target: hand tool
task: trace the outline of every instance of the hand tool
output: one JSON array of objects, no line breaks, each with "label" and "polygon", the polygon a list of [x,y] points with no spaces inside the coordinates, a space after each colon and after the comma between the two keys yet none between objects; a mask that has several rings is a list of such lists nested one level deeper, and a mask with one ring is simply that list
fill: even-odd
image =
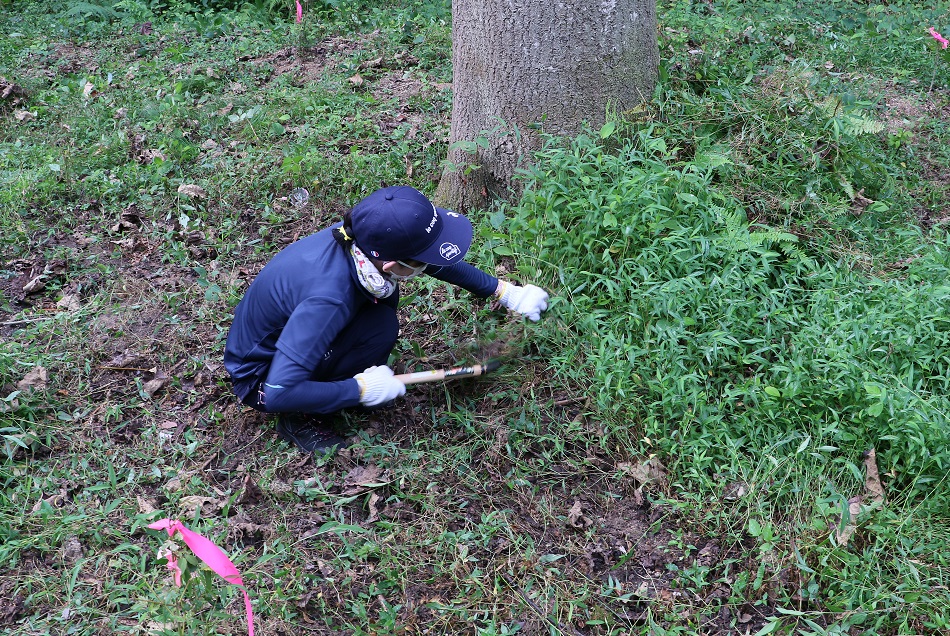
[{"label": "hand tool", "polygon": [[466,367],[458,367],[446,369],[439,369],[410,373],[396,375],[395,378],[408,385],[441,381],[446,381],[466,377],[473,377],[487,374],[496,370],[500,367],[501,363],[498,359],[492,359],[483,364],[478,364]]}]

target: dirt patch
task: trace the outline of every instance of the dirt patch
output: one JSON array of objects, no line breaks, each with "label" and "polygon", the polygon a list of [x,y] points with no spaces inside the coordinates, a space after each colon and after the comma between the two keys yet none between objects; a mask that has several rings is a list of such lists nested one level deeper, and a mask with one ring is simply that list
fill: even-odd
[{"label": "dirt patch", "polygon": [[367,41],[333,37],[311,47],[287,47],[266,55],[254,58],[238,58],[242,61],[247,61],[256,66],[266,66],[270,68],[270,74],[264,79],[265,83],[279,76],[288,74],[292,75],[297,83],[304,83],[312,81],[319,81],[339,66],[341,57],[352,55],[366,46]]}]

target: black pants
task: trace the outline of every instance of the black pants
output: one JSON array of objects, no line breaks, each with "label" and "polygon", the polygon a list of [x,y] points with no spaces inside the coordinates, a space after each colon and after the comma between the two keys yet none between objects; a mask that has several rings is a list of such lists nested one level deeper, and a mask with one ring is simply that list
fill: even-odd
[{"label": "black pants", "polygon": [[340,333],[331,344],[330,349],[315,369],[311,379],[317,381],[333,381],[347,379],[372,366],[385,365],[398,337],[399,326],[395,308],[382,303],[368,303]]},{"label": "black pants", "polygon": [[[332,342],[329,349],[308,379],[319,382],[330,382],[348,379],[372,366],[385,365],[397,339],[399,327],[395,309],[383,303],[369,303],[362,308]],[[262,378],[242,402],[256,410],[265,411],[262,387]]]}]

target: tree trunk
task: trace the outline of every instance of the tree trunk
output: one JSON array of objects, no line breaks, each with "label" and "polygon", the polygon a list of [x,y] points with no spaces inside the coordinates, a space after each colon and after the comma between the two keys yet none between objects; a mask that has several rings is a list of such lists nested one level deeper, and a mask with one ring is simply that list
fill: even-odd
[{"label": "tree trunk", "polygon": [[658,65],[656,0],[453,0],[453,105],[448,163],[434,198],[444,206],[461,211],[484,206],[489,199],[510,195],[516,170],[539,145],[541,132],[559,135],[577,135],[584,121],[599,129],[609,111],[619,114],[650,98],[656,82]]}]

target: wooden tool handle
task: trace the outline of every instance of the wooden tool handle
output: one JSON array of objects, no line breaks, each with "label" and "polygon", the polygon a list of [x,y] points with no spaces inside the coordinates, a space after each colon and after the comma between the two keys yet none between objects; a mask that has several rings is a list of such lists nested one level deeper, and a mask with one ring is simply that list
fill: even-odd
[{"label": "wooden tool handle", "polygon": [[447,369],[439,369],[395,375],[394,377],[407,385],[444,381],[465,377],[473,377],[483,375],[497,369],[501,364],[496,361],[490,361],[484,365],[478,364],[467,367],[459,367]]}]

